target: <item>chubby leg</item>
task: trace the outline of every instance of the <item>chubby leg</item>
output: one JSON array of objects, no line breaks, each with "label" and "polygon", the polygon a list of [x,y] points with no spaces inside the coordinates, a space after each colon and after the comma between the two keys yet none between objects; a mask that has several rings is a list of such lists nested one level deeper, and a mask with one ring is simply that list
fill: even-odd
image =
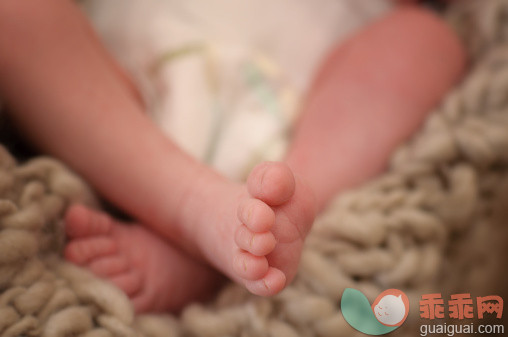
[{"label": "chubby leg", "polygon": [[[10,107],[15,119],[26,134],[39,148],[61,159],[81,174],[110,201],[148,227],[195,257],[203,258],[232,279],[241,283],[256,294],[271,295],[280,291],[295,274],[304,240],[314,219],[314,200],[305,182],[282,163],[265,163],[253,171],[247,184],[240,185],[227,180],[181,151],[143,112],[143,108],[97,40],[86,21],[71,1],[55,0],[23,2],[12,0],[0,1],[0,50],[10,51],[0,54],[0,93]],[[119,233],[133,230],[116,226]]]},{"label": "chubby leg", "polygon": [[385,167],[392,151],[418,128],[427,114],[460,77],[465,67],[465,54],[456,36],[439,18],[429,11],[405,5],[358,33],[347,42],[335,48],[322,67],[309,94],[286,161],[294,171],[306,177],[317,196],[319,208],[323,208],[331,197],[338,192],[356,185],[381,172]]}]

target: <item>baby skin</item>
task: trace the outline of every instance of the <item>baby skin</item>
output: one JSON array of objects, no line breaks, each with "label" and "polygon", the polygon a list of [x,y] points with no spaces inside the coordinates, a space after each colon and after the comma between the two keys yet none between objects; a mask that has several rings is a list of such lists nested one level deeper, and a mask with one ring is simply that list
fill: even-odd
[{"label": "baby skin", "polygon": [[[124,224],[82,206],[72,206],[65,219],[69,241],[64,254],[70,261],[86,267],[119,286],[132,300],[136,311],[177,310],[190,301],[205,297],[220,283],[221,277],[206,264],[244,286],[254,294],[267,296],[279,293],[295,277],[304,241],[316,213],[324,209],[330,198],[344,190],[368,180],[383,171],[393,150],[418,129],[427,114],[460,77],[465,65],[465,56],[459,41],[447,26],[432,13],[410,6],[397,9],[332,50],[311,87],[285,161],[261,163],[252,171],[245,184],[232,182],[185,154],[148,119],[130,82],[100,44],[80,12],[70,1],[48,0],[43,3],[6,0],[0,2],[0,49],[10,53],[0,53],[0,94],[13,113],[13,118],[31,141],[44,151],[61,159],[84,177],[107,199],[136,219],[137,224]],[[37,62],[33,62],[31,55],[37,55]]]},{"label": "baby skin", "polygon": [[[76,205],[69,209],[65,217],[66,227],[66,233],[70,241],[65,250],[65,257],[76,264],[85,267],[98,276],[109,280],[129,296],[137,312],[153,311],[155,312],[174,311],[193,300],[202,300],[212,293],[221,281],[220,275],[205,265],[198,262],[170,245],[158,236],[141,226],[131,223],[122,223],[113,219],[104,213],[91,210],[82,206]],[[171,266],[171,268],[161,268],[161,266]]]},{"label": "baby skin", "polygon": [[[254,294],[265,296],[276,294],[294,277],[305,237],[310,229],[315,213],[315,205],[313,194],[300,178],[295,177],[286,164],[265,162],[259,165],[252,171],[245,186],[223,181],[224,185],[211,183],[204,184],[204,188],[216,185],[217,190],[209,190],[210,196],[223,198],[219,204],[216,199],[200,205],[200,214],[195,224],[195,236],[200,255],[228,277],[242,284]],[[131,297],[136,310],[174,310],[182,304],[207,294],[217,285],[218,276],[164,242],[160,238],[138,225],[125,226],[103,214],[75,205],[68,212],[66,219],[66,231],[70,240],[65,251],[66,258],[79,265],[85,266],[98,275],[109,279]],[[173,296],[176,289],[180,289],[178,300]],[[177,283],[193,285],[185,288],[179,287]],[[189,209],[194,209],[195,205],[189,205]]]}]

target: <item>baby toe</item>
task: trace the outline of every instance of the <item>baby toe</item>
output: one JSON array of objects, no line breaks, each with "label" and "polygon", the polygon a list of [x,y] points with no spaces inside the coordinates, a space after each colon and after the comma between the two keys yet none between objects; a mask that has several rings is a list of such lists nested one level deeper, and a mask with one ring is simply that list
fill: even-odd
[{"label": "baby toe", "polygon": [[236,231],[235,236],[235,241],[238,247],[256,256],[263,256],[268,254],[273,251],[276,245],[276,240],[272,232],[266,231],[268,232],[257,233],[252,231],[244,225],[240,225]]},{"label": "baby toe", "polygon": [[286,285],[286,277],[284,273],[280,270],[276,268],[270,267],[267,273],[261,279],[253,281],[246,281],[245,285],[248,290],[254,294],[261,296],[271,296],[276,294],[283,290]]},{"label": "baby toe", "polygon": [[129,268],[127,261],[124,256],[118,255],[113,255],[95,259],[89,263],[88,268],[91,271],[96,275],[102,277],[110,277],[118,274],[127,272]]},{"label": "baby toe", "polygon": [[241,278],[247,280],[254,280],[259,279],[267,273],[269,266],[266,258],[264,257],[255,256],[245,251],[240,251],[235,254],[233,261],[233,271]]},{"label": "baby toe", "polygon": [[295,189],[295,179],[293,174],[287,164],[279,162],[264,162],[255,167],[249,176],[247,182],[248,191],[252,196],[261,200],[272,206],[278,206],[288,201],[293,196]]},{"label": "baby toe", "polygon": [[250,198],[245,200],[239,205],[238,210],[238,217],[240,221],[244,224],[251,230],[255,232],[264,232],[270,230],[273,225],[275,221],[275,214],[272,208],[262,201],[254,198]]},{"label": "baby toe", "polygon": [[94,237],[92,238],[76,239],[67,244],[65,248],[64,255],[66,259],[76,264],[81,265],[86,263],[96,258],[116,253],[117,251],[117,246],[114,241],[107,237]]},{"label": "baby toe", "polygon": [[93,211],[81,205],[73,205],[67,212],[65,216],[65,230],[67,235],[72,238],[87,237],[87,236],[104,235],[110,233],[112,226],[112,219],[104,213]]}]

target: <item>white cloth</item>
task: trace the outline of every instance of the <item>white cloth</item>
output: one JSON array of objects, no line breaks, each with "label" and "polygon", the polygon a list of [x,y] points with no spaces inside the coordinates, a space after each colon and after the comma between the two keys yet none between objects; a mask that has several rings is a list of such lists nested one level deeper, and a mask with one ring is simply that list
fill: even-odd
[{"label": "white cloth", "polygon": [[288,143],[288,132],[295,119],[299,102],[319,64],[330,48],[350,35],[354,31],[390,8],[389,0],[87,0],[84,5],[96,28],[110,50],[133,75],[147,102],[151,116],[174,141],[195,157],[208,163],[230,178],[243,179],[254,164],[262,160],[278,160],[283,155]]}]

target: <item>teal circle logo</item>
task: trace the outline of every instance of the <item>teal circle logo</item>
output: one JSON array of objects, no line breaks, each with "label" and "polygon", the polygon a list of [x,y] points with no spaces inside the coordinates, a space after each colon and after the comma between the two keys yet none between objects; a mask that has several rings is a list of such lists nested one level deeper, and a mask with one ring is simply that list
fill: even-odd
[{"label": "teal circle logo", "polygon": [[346,321],[355,329],[367,335],[381,335],[389,333],[395,330],[405,322],[409,312],[409,300],[405,293],[397,289],[389,289],[382,292],[371,306],[365,295],[356,289],[346,288],[343,293],[341,301],[341,311]]}]

